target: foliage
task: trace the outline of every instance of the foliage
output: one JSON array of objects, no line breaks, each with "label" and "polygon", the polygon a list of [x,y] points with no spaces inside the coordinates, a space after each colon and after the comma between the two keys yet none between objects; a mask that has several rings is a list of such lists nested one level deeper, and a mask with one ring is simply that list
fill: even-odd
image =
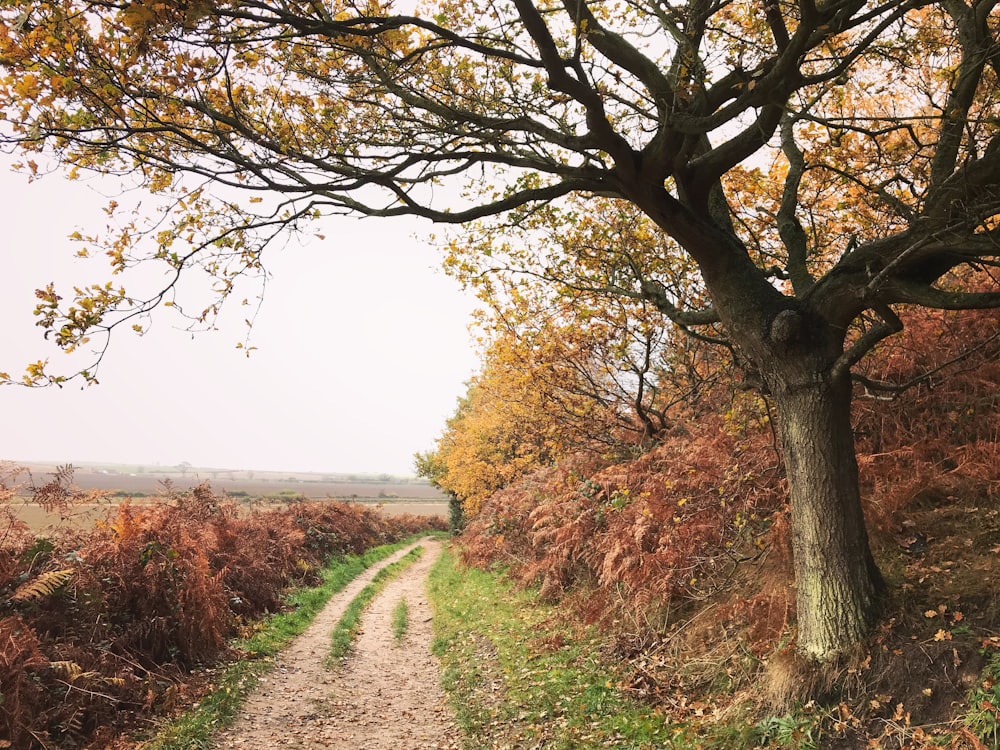
[{"label": "foliage", "polygon": [[686,335],[686,328],[672,323],[651,301],[627,287],[635,275],[655,276],[660,289],[677,307],[696,308],[707,304],[704,288],[691,262],[652,223],[623,201],[590,196],[566,201],[568,207],[542,206],[499,229],[489,225],[475,225],[447,246],[445,269],[468,287],[475,289],[484,306],[477,318],[488,344],[482,357],[489,367],[501,363],[542,390],[569,449],[619,450],[637,445],[648,446],[677,419],[676,408],[681,402],[690,414],[697,413],[718,380],[732,379],[731,351],[707,345],[725,343],[718,331],[704,331],[697,337]]},{"label": "foliage", "polygon": [[39,544],[26,534],[8,535],[2,548],[3,577],[0,581],[0,618],[3,700],[0,704],[0,728],[17,748],[106,742],[140,716],[173,708],[189,690],[191,668],[213,664],[228,653],[230,638],[251,627],[255,618],[284,609],[286,588],[318,581],[321,567],[332,558],[353,554],[428,527],[429,519],[386,517],[357,505],[333,502],[301,504],[268,514],[244,510],[214,495],[205,484],[168,502],[140,506],[126,503],[90,533],[66,533]]},{"label": "foliage", "polygon": [[558,438],[540,402],[540,393],[521,379],[510,379],[500,368],[489,368],[474,379],[439,441],[436,451],[425,456],[418,468],[441,489],[461,500],[466,511],[474,512],[481,501],[531,469],[549,463],[558,450]]},{"label": "foliage", "polygon": [[[1000,406],[995,391],[1000,365],[993,317],[917,310],[908,313],[901,345],[877,350],[858,379],[854,415],[865,500],[880,564],[888,573],[891,590],[885,620],[858,656],[836,665],[825,678],[800,666],[781,676],[797,619],[791,588],[787,509],[781,504],[783,474],[762,403],[742,393],[723,414],[700,419],[636,459],[610,462],[579,455],[532,474],[489,499],[462,536],[466,560],[507,570],[517,581],[539,584],[543,599],[561,599],[575,616],[599,620],[616,656],[633,671],[620,684],[683,722],[744,709],[755,715],[752,726],[718,725],[730,735],[719,747],[807,746],[821,737],[850,746],[983,748],[994,742],[995,723],[992,666],[981,673],[984,658],[994,662],[1000,613],[995,593],[981,584],[994,575],[1000,535],[995,499],[1000,481]],[[892,382],[912,384],[891,394],[883,386]],[[803,707],[817,696],[828,702]]]},{"label": "foliage", "polygon": [[768,434],[759,428],[744,435],[727,430],[724,420],[704,418],[690,424],[634,460],[609,464],[591,459],[567,460],[556,467],[533,475],[509,489],[494,495],[479,514],[471,519],[463,537],[465,559],[478,564],[499,563],[512,566],[515,576],[541,584],[543,596],[558,596],[579,585],[597,587],[600,603],[625,609],[625,614],[639,622],[661,608],[669,609],[671,600],[697,598],[725,584],[741,559],[755,557],[763,552],[769,515],[782,504],[779,476]]},{"label": "foliage", "polygon": [[566,444],[575,437],[554,414],[561,407],[550,399],[549,391],[539,388],[531,373],[512,366],[501,345],[495,346],[482,372],[473,379],[433,451],[418,457],[418,471],[462,504],[464,512],[475,513],[483,499],[534,469],[547,465],[564,453]]},{"label": "foliage", "polygon": [[[666,628],[657,622],[606,618],[597,631],[584,626],[578,614],[594,593],[589,588],[556,607],[538,597],[538,590],[516,586],[506,575],[442,561],[432,586],[438,651],[445,667],[444,678],[461,721],[478,747],[530,747],[544,737],[544,746],[588,746],[579,736],[565,740],[574,709],[584,710],[592,732],[607,718],[603,710],[621,711],[616,702],[577,704],[578,691],[561,675],[564,654],[575,653],[574,668],[594,658],[602,663],[601,679],[612,682],[614,700],[636,701],[673,732],[671,744],[661,738],[649,747],[696,748],[851,748],[984,750],[995,745],[997,633],[1000,611],[995,593],[982,587],[982,580],[995,574],[1000,514],[984,498],[970,494],[932,506],[919,503],[905,514],[935,538],[926,553],[914,553],[897,544],[879,558],[890,569],[906,564],[887,618],[863,652],[836,665],[822,685],[808,684],[816,676],[799,660],[795,675],[780,675],[792,654],[785,641],[755,659],[749,652],[756,642],[759,608],[739,605],[776,588],[774,555],[747,564],[730,586],[689,604]],[[631,746],[630,739],[648,729],[641,718],[624,719],[622,733],[604,746]],[[771,703],[772,683],[781,679],[794,681],[791,704]],[[944,539],[949,530],[963,532],[954,540]],[[781,587],[788,584],[786,563]]]},{"label": "foliage", "polygon": [[971,709],[966,719],[967,724],[978,736],[990,741],[996,746],[1000,741],[1000,654],[994,654],[991,662],[981,675],[982,680],[972,693],[970,700]]},{"label": "foliage", "polygon": [[40,600],[52,595],[72,579],[74,571],[70,568],[66,569],[47,571],[22,585],[10,595],[10,602],[15,603],[21,603],[33,600]]},{"label": "foliage", "polygon": [[[763,14],[751,3],[683,4],[665,15],[643,2],[623,8],[557,6],[545,14],[528,2],[504,6],[437,3],[413,15],[399,15],[391,4],[280,7],[263,2],[252,14],[233,4],[187,8],[66,0],[46,8],[14,2],[4,9],[0,54],[6,71],[0,89],[6,141],[24,150],[21,168],[34,178],[46,172],[45,155],[55,156],[73,177],[90,171],[127,175],[164,199],[149,226],[125,216],[104,235],[77,236],[83,256],[104,249],[117,273],[146,258],[169,272],[167,287],[153,296],[133,296],[118,283],[82,285],[67,303],[53,287],[39,291],[40,322],[64,348],[73,349],[117,322],[130,321],[164,301],[176,303],[177,273],[201,270],[222,300],[234,292],[242,276],[260,276],[261,251],[283,229],[296,230],[318,214],[346,210],[385,215],[411,213],[453,223],[520,210],[505,220],[505,231],[551,200],[570,195],[615,196],[641,212],[675,241],[663,264],[638,264],[639,279],[619,276],[616,286],[677,312],[659,272],[682,247],[720,303],[719,263],[736,260],[755,301],[787,305],[761,287],[777,276],[804,293],[813,280],[839,264],[831,283],[815,286],[817,313],[845,286],[871,293],[837,311],[847,324],[865,310],[891,326],[887,303],[963,304],[931,286],[947,268],[992,255],[995,174],[993,70],[981,53],[993,38],[989,4],[972,9],[939,2],[769,7]],[[440,182],[460,185],[468,179],[464,202],[429,188]],[[25,378],[46,382],[45,363],[35,363]],[[205,321],[218,310],[217,302],[189,315]],[[729,323],[735,311],[732,299],[719,307]],[[962,243],[968,255],[950,255],[953,243]],[[574,222],[589,218],[573,204]]]},{"label": "foliage", "polygon": [[792,714],[787,714],[783,716],[771,716],[760,721],[756,726],[761,735],[761,746],[785,748],[796,748],[800,750],[813,750],[817,747],[814,735],[816,721],[816,717],[805,717]]},{"label": "foliage", "polygon": [[[989,485],[1000,481],[1000,406],[996,394],[996,383],[1000,381],[1000,341],[994,315],[984,312],[959,314],[949,311],[914,310],[905,316],[906,328],[896,343],[877,350],[859,377],[858,389],[862,396],[855,405],[855,423],[862,480],[869,496],[869,515],[884,525],[890,524],[893,513],[933,487],[945,490],[949,482],[977,481]],[[885,390],[890,383],[905,384],[910,387]]]},{"label": "foliage", "polygon": [[[620,463],[582,455],[532,475],[490,498],[464,534],[467,558],[480,563],[503,562],[553,594],[593,580],[606,589],[609,600],[640,608],[676,595],[697,597],[720,573],[719,560],[752,555],[771,511],[780,506],[782,474],[762,404],[744,395],[724,402],[725,390],[716,390],[703,402],[725,416],[691,418],[682,422],[646,454]],[[1000,419],[994,384],[1000,376],[1000,348],[988,314],[958,316],[955,312],[914,311],[907,316],[905,334],[897,345],[880,349],[868,363],[858,385],[859,394],[880,396],[857,399],[855,423],[868,515],[884,529],[895,528],[894,513],[931,486],[954,481],[998,482]],[[887,399],[883,386],[892,383],[913,383]]]},{"label": "foliage", "polygon": [[684,432],[683,424],[700,418],[722,399],[730,397],[732,387],[727,352],[663,327],[663,317],[644,304],[611,304],[600,295],[521,279],[499,294],[492,279],[472,272],[466,261],[461,272],[477,279],[483,301],[492,307],[478,316],[485,346],[482,371],[474,378],[433,451],[417,456],[417,471],[461,502],[464,512],[475,515],[485,498],[527,474],[573,454],[592,454],[607,460],[634,456],[672,433],[675,437]]},{"label": "foliage", "polygon": [[456,534],[461,532],[465,526],[465,514],[463,506],[460,500],[453,496],[449,498],[449,529]]}]

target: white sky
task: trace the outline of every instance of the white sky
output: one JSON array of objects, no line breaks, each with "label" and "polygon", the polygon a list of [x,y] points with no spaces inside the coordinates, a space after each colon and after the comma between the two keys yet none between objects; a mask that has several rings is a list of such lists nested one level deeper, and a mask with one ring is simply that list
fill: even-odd
[{"label": "white sky", "polygon": [[[278,248],[266,263],[272,274],[251,343],[259,348],[249,359],[235,348],[245,329],[240,321],[246,313],[236,298],[219,331],[193,334],[182,330],[184,321],[168,310],[157,311],[150,333],[140,338],[127,329],[116,334],[99,373],[100,385],[82,388],[76,381],[59,388],[0,387],[0,460],[125,463],[175,465],[179,463],[237,469],[413,474],[413,453],[431,448],[478,363],[467,327],[475,301],[439,270],[439,254],[422,240],[431,225],[397,220],[336,218],[317,227],[327,238]],[[103,229],[105,198],[86,185],[68,182],[56,173],[28,185],[26,177],[6,171],[11,160],[0,156],[0,191],[4,206],[3,257],[0,266],[0,370],[19,376],[30,361],[49,358],[55,372],[65,357],[34,324],[34,290],[53,280],[69,293],[72,285],[108,280],[104,259],[85,261],[73,257],[79,246],[66,238],[75,229],[84,234]]]}]

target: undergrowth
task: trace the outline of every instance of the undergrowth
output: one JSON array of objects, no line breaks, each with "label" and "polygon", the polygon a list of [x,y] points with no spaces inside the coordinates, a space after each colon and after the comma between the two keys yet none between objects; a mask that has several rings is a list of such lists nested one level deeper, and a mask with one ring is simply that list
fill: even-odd
[{"label": "undergrowth", "polygon": [[[501,572],[465,567],[449,552],[437,562],[431,573],[430,597],[434,609],[435,651],[442,663],[444,685],[469,750],[490,748],[722,750],[762,748],[789,750],[989,750],[1000,746],[1000,639],[996,635],[996,618],[984,623],[981,612],[925,604],[942,599],[936,592],[908,603],[898,601],[866,653],[828,665],[826,676],[810,673],[790,655],[789,647],[756,658],[745,649],[753,624],[723,613],[719,602],[707,603],[675,630],[627,650],[623,636],[609,628],[583,625],[571,605],[541,600],[538,589],[521,587]],[[784,705],[771,701],[772,682],[785,679],[800,691],[808,679],[822,679],[823,688]],[[733,661],[745,662],[734,671]]]},{"label": "undergrowth", "polygon": [[620,456],[586,449],[525,475],[469,509],[461,539],[463,561],[486,570],[503,570],[510,580],[563,607],[567,617],[599,626],[625,692],[687,728],[702,747],[782,747],[895,750],[937,747],[977,750],[1000,746],[1000,689],[990,667],[1000,646],[1000,597],[994,585],[1000,548],[1000,439],[1000,361],[995,314],[905,311],[905,331],[862,363],[866,382],[907,383],[893,398],[870,398],[869,387],[857,386],[852,414],[866,522],[874,553],[888,583],[889,594],[880,626],[856,653],[817,669],[795,659],[796,619],[787,482],[767,400],[741,390],[711,395],[716,405],[696,419],[679,419],[652,444]]}]

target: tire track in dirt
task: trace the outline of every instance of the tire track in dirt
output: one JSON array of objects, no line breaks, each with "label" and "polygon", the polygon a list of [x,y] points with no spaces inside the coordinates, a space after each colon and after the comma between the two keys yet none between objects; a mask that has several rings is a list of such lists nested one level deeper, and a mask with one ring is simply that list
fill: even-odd
[{"label": "tire track in dirt", "polygon": [[[326,748],[341,750],[448,750],[461,747],[461,735],[452,718],[440,686],[438,665],[431,652],[431,614],[425,589],[428,572],[443,548],[440,540],[424,539],[376,564],[331,599],[310,627],[276,658],[275,669],[263,678],[245,703],[233,725],[217,734],[213,747],[219,750],[242,750],[274,747],[295,750]],[[352,599],[364,588],[381,568],[397,560],[418,544],[426,550],[419,560],[387,585],[364,614],[353,654],[341,666],[330,671],[324,667],[331,632]],[[391,628],[392,611],[401,598],[407,599],[410,624],[402,644],[396,644]]]}]

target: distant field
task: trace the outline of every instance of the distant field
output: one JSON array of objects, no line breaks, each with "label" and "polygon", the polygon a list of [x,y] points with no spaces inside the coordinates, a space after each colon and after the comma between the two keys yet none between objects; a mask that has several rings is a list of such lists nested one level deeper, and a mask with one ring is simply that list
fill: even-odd
[{"label": "distant field", "polygon": [[[74,466],[73,484],[83,490],[99,490],[116,495],[96,504],[83,504],[73,507],[65,518],[47,512],[24,497],[16,501],[14,513],[36,531],[61,525],[75,528],[88,527],[105,516],[127,496],[137,504],[152,502],[166,494],[167,485],[180,492],[207,481],[214,492],[231,496],[233,500],[249,507],[277,507],[293,496],[314,500],[332,499],[354,501],[380,507],[385,514],[409,514],[448,517],[448,506],[446,496],[425,482],[388,477],[357,477],[346,475],[245,471],[206,468],[103,466]],[[45,483],[57,469],[55,465],[25,464],[36,486]],[[17,479],[26,495],[29,474],[23,473]]]},{"label": "distant field", "polygon": [[[273,472],[190,467],[183,470],[178,467],[107,466],[86,465],[74,467],[74,484],[80,488],[150,496],[163,495],[167,481],[177,490],[185,490],[207,481],[215,491],[255,497],[295,494],[312,499],[334,498],[345,499],[403,499],[448,501],[441,492],[424,481],[395,478],[384,475],[368,477],[300,472]],[[58,468],[51,464],[24,464],[37,484],[44,483]],[[22,483],[28,478],[23,473],[19,478]]]}]

